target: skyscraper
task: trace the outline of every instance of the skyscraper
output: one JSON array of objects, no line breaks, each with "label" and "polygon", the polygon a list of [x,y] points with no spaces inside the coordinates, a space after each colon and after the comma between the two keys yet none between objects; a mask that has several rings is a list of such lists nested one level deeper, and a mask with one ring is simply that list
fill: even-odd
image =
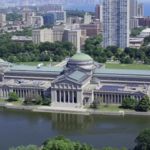
[{"label": "skyscraper", "polygon": [[137,0],[130,0],[130,18],[134,18],[133,17],[138,15],[138,4]]},{"label": "skyscraper", "polygon": [[140,4],[138,4],[138,16],[144,16],[144,4],[142,3]]},{"label": "skyscraper", "polygon": [[129,23],[130,9],[129,5],[130,6],[129,0],[104,0],[103,3],[103,44],[104,48],[105,48],[109,46],[118,46],[124,49],[125,48],[129,46]]},{"label": "skyscraper", "polygon": [[43,15],[44,23],[45,24],[50,24],[55,25],[56,23],[56,14],[52,13],[47,13],[49,14],[45,14]]},{"label": "skyscraper", "polygon": [[91,21],[91,17],[90,13],[85,13],[84,18],[84,24],[88,24],[91,23],[92,19]]},{"label": "skyscraper", "polygon": [[95,8],[95,19],[99,19],[100,22],[103,22],[103,5],[99,5],[97,4]]}]

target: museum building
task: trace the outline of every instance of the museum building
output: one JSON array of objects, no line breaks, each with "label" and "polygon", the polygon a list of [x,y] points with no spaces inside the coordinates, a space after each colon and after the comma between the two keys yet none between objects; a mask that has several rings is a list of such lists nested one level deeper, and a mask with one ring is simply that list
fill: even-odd
[{"label": "museum building", "polygon": [[66,66],[62,67],[42,66],[34,66],[16,65],[0,60],[1,71],[0,78],[1,79],[0,86],[0,98],[7,98],[9,92],[16,92],[20,98],[24,99],[28,95],[41,95],[44,97],[50,97],[52,101],[52,106],[71,107],[81,107],[86,105],[90,105],[93,101],[100,98],[103,103],[112,104],[120,104],[124,98],[129,97],[135,98],[139,100],[146,94],[150,96],[150,70],[135,70],[113,69],[105,69],[105,65],[100,64],[94,61],[89,55],[82,53],[76,53],[72,58],[68,59]]}]

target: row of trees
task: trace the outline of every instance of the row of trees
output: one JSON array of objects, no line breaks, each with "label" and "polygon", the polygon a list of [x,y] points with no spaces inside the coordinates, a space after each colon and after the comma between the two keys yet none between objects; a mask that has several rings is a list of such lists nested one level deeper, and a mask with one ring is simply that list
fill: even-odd
[{"label": "row of trees", "polygon": [[147,47],[147,44],[150,43],[150,36],[145,38],[144,46],[139,49],[126,47],[124,51],[120,48],[117,46],[110,46],[105,49],[102,47],[100,43],[102,42],[102,37],[100,34],[99,36],[95,36],[91,37],[85,41],[85,44],[83,48],[83,52],[89,55],[96,61],[101,63],[105,63],[106,61],[111,59],[115,60],[119,60],[122,63],[127,63],[125,64],[133,63],[135,61],[141,61],[145,63],[145,64],[149,64],[150,62],[150,47]]},{"label": "row of trees", "polygon": [[[67,17],[74,17],[78,16],[79,17],[84,18],[84,16],[86,12],[82,10],[81,11],[79,10],[66,10]],[[96,15],[92,12],[88,12],[92,15]]]},{"label": "row of trees", "polygon": [[12,36],[15,35],[21,35],[28,36],[29,32],[32,32],[28,29],[26,28],[22,31],[18,31],[14,33],[2,35],[0,35],[0,57],[5,60],[13,63],[18,62],[38,61],[51,61],[49,60],[56,61],[62,61],[64,58],[73,56],[76,52],[76,49],[72,43],[67,41],[65,42],[61,42],[57,41],[53,43],[48,42],[40,43],[39,45],[35,44],[31,41],[32,42],[25,42],[24,44],[18,43],[14,43],[11,39]]},{"label": "row of trees", "polygon": [[148,96],[146,94],[139,102],[137,99],[129,98],[125,98],[122,103],[122,107],[126,109],[135,109],[136,111],[140,111],[147,112],[150,108],[150,100]]},{"label": "row of trees", "polygon": [[[9,149],[10,150],[95,150],[91,144],[89,147],[88,147],[86,143],[80,144],[82,143],[76,142],[76,143],[69,140],[70,139],[64,139],[66,138],[62,135],[58,135],[60,136],[57,136],[53,139],[49,139],[43,143],[43,144],[42,148],[39,148],[35,145],[30,145],[26,147],[24,146],[22,146],[15,148],[14,147]],[[134,149],[135,150],[149,150],[150,148],[150,129],[147,128],[141,132],[140,133],[135,140],[136,145]],[[101,149],[103,150],[118,150],[120,149],[118,149],[110,147],[106,148]],[[126,147],[119,150],[121,150],[127,150]]]},{"label": "row of trees", "polygon": [[[32,95],[27,95],[25,98],[24,102],[23,100],[24,105],[50,105],[51,103],[51,99],[49,98],[45,98],[44,100],[42,96]],[[15,92],[11,92],[8,94],[9,98],[8,101],[11,102],[18,101],[19,99],[18,93],[17,95]]]},{"label": "row of trees", "polygon": [[138,27],[140,28],[136,28],[131,31],[131,36],[136,37],[134,36],[140,35],[141,31],[145,29],[145,27]]}]

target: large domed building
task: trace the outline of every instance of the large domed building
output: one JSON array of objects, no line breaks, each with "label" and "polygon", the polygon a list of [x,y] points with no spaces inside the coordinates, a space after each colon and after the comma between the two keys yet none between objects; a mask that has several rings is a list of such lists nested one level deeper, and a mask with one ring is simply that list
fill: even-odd
[{"label": "large domed building", "polygon": [[[105,69],[105,65],[95,62],[89,55],[82,53],[77,53],[72,57],[62,62],[57,66],[44,66],[40,63],[38,66],[34,66],[18,65],[1,62],[0,83],[0,98],[8,98],[9,92],[14,92],[18,94],[21,99],[23,99],[29,95],[40,95],[44,97],[50,97],[52,101],[52,106],[61,107],[81,107],[86,105],[90,105],[93,101],[97,99],[101,99],[103,103],[117,104],[121,104],[124,98],[129,97],[135,98],[139,100],[146,94],[150,95],[150,71],[138,70],[111,69]],[[60,66],[65,64],[65,66]]]},{"label": "large domed building", "polygon": [[72,68],[78,67],[89,70],[89,69],[93,69],[94,67],[94,61],[89,55],[82,53],[78,53],[76,54],[72,57],[70,58],[67,64],[67,68],[71,69]]}]

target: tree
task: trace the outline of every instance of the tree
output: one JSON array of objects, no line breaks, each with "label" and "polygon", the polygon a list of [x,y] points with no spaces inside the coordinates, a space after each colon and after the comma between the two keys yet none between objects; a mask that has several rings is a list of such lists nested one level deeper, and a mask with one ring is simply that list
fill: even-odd
[{"label": "tree", "polygon": [[137,107],[138,101],[137,99],[129,98],[125,98],[122,102],[122,107],[124,108],[135,109],[136,105]]},{"label": "tree", "polygon": [[43,105],[50,105],[51,103],[51,99],[49,98],[47,98],[43,100]]},{"label": "tree", "polygon": [[136,139],[135,140],[136,145],[134,149],[135,150],[150,150],[150,128],[149,128],[147,129],[146,129],[141,132],[140,133]]},{"label": "tree", "polygon": [[26,105],[37,105],[41,104],[42,100],[42,97],[41,96],[33,95],[35,94],[31,95],[27,95],[25,98],[24,103]]},{"label": "tree", "polygon": [[38,104],[38,105],[42,103],[43,99],[42,96],[38,96],[36,104]]},{"label": "tree", "polygon": [[100,108],[101,100],[102,99],[96,99],[98,100],[94,100],[90,106],[90,108],[99,109]]},{"label": "tree", "polygon": [[145,95],[139,102],[136,108],[134,108],[138,111],[142,111],[147,112],[149,110],[150,106],[150,101],[148,95]]},{"label": "tree", "polygon": [[18,94],[17,94],[14,92],[9,92],[8,97],[9,95],[9,101],[18,101],[19,97]]}]

